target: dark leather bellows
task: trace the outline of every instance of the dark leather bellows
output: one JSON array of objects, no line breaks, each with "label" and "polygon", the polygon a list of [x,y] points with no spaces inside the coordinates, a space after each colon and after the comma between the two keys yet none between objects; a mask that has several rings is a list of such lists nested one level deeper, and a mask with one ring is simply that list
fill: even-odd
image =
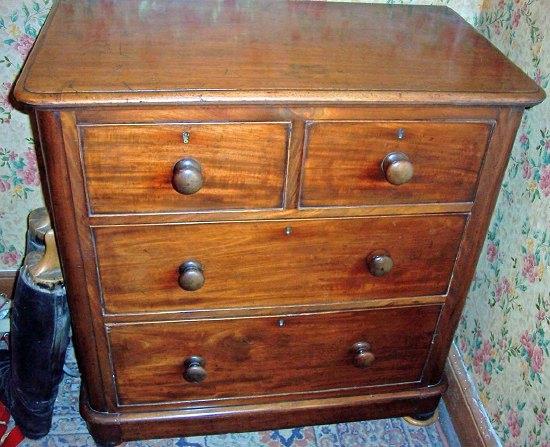
[{"label": "dark leather bellows", "polygon": [[27,438],[36,439],[46,435],[50,431],[54,404],[63,374],[63,366],[69,339],[69,315],[67,305],[65,288],[62,283],[46,286],[36,283],[29,271],[27,259],[25,265],[21,268],[16,286],[12,307],[10,341],[10,351],[0,351],[0,398],[10,411],[15,421]]}]

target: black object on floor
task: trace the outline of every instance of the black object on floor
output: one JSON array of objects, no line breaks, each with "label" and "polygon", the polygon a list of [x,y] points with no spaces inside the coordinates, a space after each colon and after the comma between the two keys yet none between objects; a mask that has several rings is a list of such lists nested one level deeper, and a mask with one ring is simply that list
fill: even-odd
[{"label": "black object on floor", "polygon": [[[69,315],[65,290],[61,274],[43,263],[44,259],[56,257],[57,253],[48,253],[48,243],[46,243],[46,253],[31,252],[26,257],[17,280],[12,306],[9,351],[0,351],[0,399],[6,406],[25,436],[32,439],[37,439],[46,435],[50,430],[54,406],[59,384],[63,376],[63,366],[69,339]],[[52,231],[51,238],[55,249]]]}]

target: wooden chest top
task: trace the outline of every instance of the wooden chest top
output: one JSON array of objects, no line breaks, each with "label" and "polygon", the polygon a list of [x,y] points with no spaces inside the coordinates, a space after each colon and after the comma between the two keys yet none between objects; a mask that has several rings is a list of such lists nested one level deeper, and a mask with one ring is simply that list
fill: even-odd
[{"label": "wooden chest top", "polygon": [[543,99],[543,91],[451,9],[440,7],[369,5],[322,2],[265,0],[246,1],[110,0],[93,2],[60,0],[54,9],[16,88],[16,97],[22,102],[40,106],[89,104],[247,102],[377,102],[479,104],[531,104]]}]

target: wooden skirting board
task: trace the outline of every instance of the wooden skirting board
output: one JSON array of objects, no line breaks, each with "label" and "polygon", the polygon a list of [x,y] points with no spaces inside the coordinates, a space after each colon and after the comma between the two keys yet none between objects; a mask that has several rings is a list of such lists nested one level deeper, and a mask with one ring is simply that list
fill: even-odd
[{"label": "wooden skirting board", "polygon": [[[478,397],[475,385],[471,382],[460,354],[457,348],[453,343],[447,362],[446,372],[450,386],[444,396],[444,400],[455,430],[463,447],[497,447],[501,445],[498,437],[494,431]],[[0,273],[0,292],[11,298],[16,275],[16,271],[5,271]]]},{"label": "wooden skirting board", "polygon": [[502,445],[490,422],[479,398],[475,385],[471,380],[466,369],[461,354],[453,342],[446,364],[446,370],[449,386],[443,398],[455,430],[463,447],[498,447]]}]

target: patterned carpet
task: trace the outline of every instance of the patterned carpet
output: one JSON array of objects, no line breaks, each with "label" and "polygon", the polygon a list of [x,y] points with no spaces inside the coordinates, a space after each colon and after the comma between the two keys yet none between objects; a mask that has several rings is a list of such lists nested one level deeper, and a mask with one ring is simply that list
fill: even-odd
[{"label": "patterned carpet", "polygon": [[[328,425],[259,432],[145,441],[124,443],[125,447],[291,447],[395,447],[455,447],[459,445],[453,429],[448,420],[446,411],[443,406],[440,410],[440,420],[430,427],[418,428],[410,426],[400,418]],[[49,447],[53,446],[74,447],[95,446],[78,412],[79,379],[66,375],[61,385],[56,405],[52,428],[49,435],[37,441],[25,441],[20,445],[30,447]],[[71,369],[75,368],[74,359],[70,354],[66,365]]]}]

